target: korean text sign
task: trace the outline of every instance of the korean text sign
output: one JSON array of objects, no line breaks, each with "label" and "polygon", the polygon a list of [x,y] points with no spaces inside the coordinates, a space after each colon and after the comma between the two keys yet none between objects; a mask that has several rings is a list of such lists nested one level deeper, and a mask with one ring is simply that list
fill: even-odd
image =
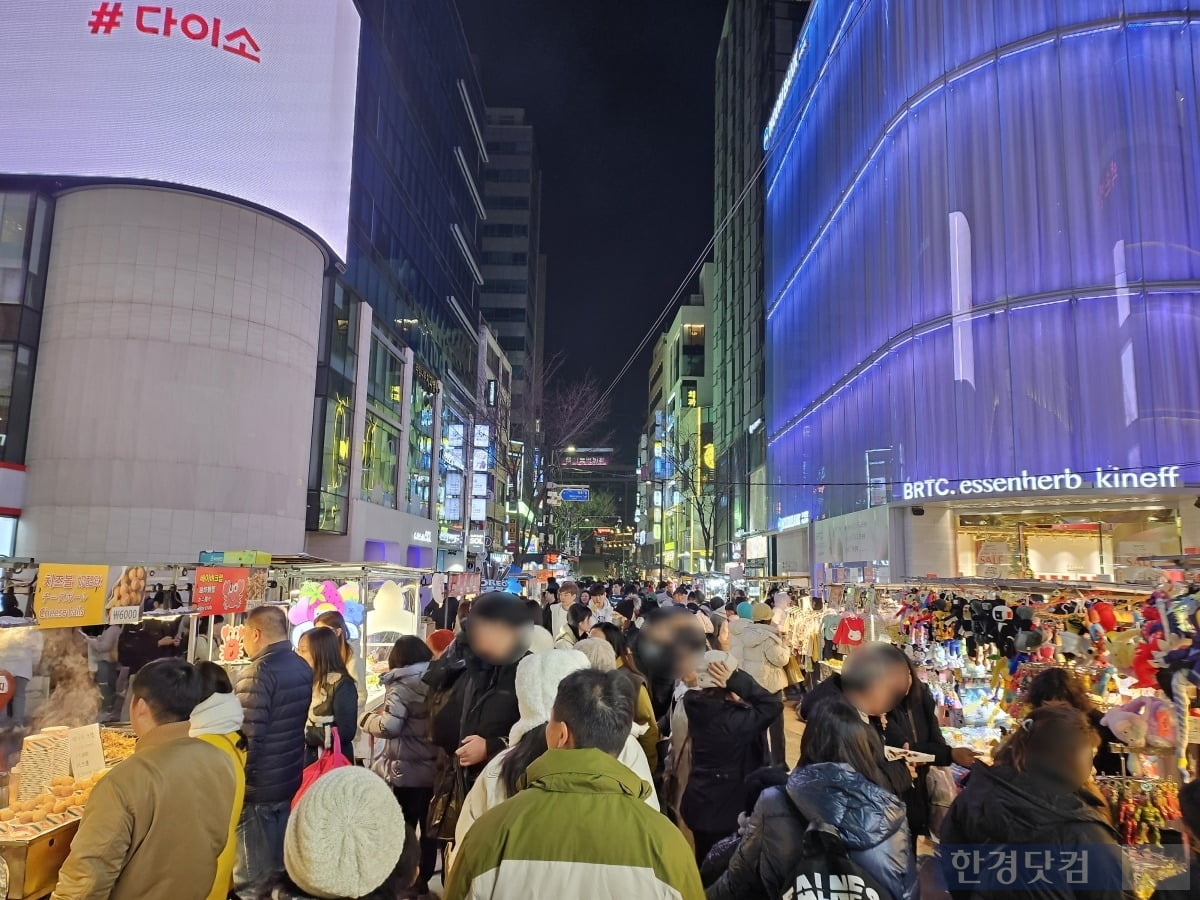
[{"label": "korean text sign", "polygon": [[34,608],[40,628],[79,627],[104,623],[104,610],[109,578],[109,566],[99,565],[42,564],[39,568],[34,600]]},{"label": "korean text sign", "polygon": [[246,609],[249,575],[251,570],[244,568],[229,568],[201,567],[196,570],[193,605],[204,615],[219,615],[242,612]]},{"label": "korean text sign", "polygon": [[347,234],[360,22],[353,0],[293,0],[287,4],[262,0],[77,0],[9,0],[0,15],[0,82],[22,88],[0,92],[0,120],[9,123],[0,142],[0,173],[141,179],[204,189],[259,205],[308,226],[345,260]]}]

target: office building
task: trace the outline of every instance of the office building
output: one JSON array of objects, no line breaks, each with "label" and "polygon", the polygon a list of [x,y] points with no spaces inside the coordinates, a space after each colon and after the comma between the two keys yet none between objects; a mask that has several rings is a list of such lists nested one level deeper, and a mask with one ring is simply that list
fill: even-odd
[{"label": "office building", "polygon": [[665,572],[707,572],[713,569],[715,515],[721,492],[714,482],[715,466],[711,419],[713,404],[711,300],[715,267],[707,262],[700,271],[700,293],[691,294],[655,345],[652,362],[647,430],[639,443],[639,465],[642,482],[637,509],[642,566],[651,571],[661,562]]},{"label": "office building", "polygon": [[488,161],[484,171],[484,203],[488,215],[482,229],[482,266],[484,277],[480,303],[483,316],[494,329],[513,367],[513,408],[519,437],[529,438],[520,430],[533,424],[524,421],[531,413],[528,398],[542,366],[545,313],[545,258],[540,252],[541,175],[533,129],[522,109],[488,108],[486,131]]},{"label": "office building", "polygon": [[724,486],[718,513],[717,566],[739,565],[745,539],[773,528],[766,513],[763,330],[763,230],[762,135],[809,5],[795,0],[729,0],[716,60],[716,112],[714,225],[719,230],[714,248],[716,267],[712,309],[714,327],[712,339],[714,396],[712,419],[719,482]]}]

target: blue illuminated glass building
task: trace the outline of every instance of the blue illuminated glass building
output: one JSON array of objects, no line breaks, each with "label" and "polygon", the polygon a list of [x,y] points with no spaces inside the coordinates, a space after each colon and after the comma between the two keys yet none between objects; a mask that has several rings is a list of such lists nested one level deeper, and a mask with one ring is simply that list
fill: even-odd
[{"label": "blue illuminated glass building", "polygon": [[772,511],[780,535],[805,533],[813,572],[824,580],[921,575],[1120,579],[1143,557],[1200,547],[1200,516],[1193,505],[1200,469],[1200,2],[1192,0],[816,0],[767,129],[766,267],[767,453]]}]

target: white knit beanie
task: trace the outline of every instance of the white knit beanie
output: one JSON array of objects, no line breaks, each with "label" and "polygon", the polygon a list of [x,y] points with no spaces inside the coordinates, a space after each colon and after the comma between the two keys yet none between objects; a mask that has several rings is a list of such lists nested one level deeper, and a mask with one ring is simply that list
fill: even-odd
[{"label": "white knit beanie", "polygon": [[572,650],[551,650],[526,656],[518,665],[515,682],[520,718],[509,732],[509,746],[515,746],[526,733],[548,722],[560,682],[570,673],[592,667],[589,660],[581,651]]},{"label": "white knit beanie", "polygon": [[316,898],[361,897],[375,890],[393,873],[403,850],[406,826],[400,806],[385,781],[369,769],[346,765],[322,775],[304,794],[289,819],[285,833],[284,858],[286,871],[297,887]]}]

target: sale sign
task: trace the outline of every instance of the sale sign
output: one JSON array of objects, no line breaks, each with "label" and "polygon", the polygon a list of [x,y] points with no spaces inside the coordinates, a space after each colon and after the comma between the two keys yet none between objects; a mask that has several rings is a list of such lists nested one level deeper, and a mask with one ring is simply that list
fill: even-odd
[{"label": "sale sign", "polygon": [[193,604],[202,615],[219,615],[243,612],[246,608],[250,570],[246,568],[199,567],[196,572]]},{"label": "sale sign", "polygon": [[61,628],[103,624],[105,616],[105,600],[108,587],[109,567],[102,565],[47,564],[40,564],[34,599],[34,609],[39,628]]},{"label": "sale sign", "polygon": [[5,709],[8,705],[15,692],[15,680],[13,675],[6,670],[0,668],[0,710]]}]

